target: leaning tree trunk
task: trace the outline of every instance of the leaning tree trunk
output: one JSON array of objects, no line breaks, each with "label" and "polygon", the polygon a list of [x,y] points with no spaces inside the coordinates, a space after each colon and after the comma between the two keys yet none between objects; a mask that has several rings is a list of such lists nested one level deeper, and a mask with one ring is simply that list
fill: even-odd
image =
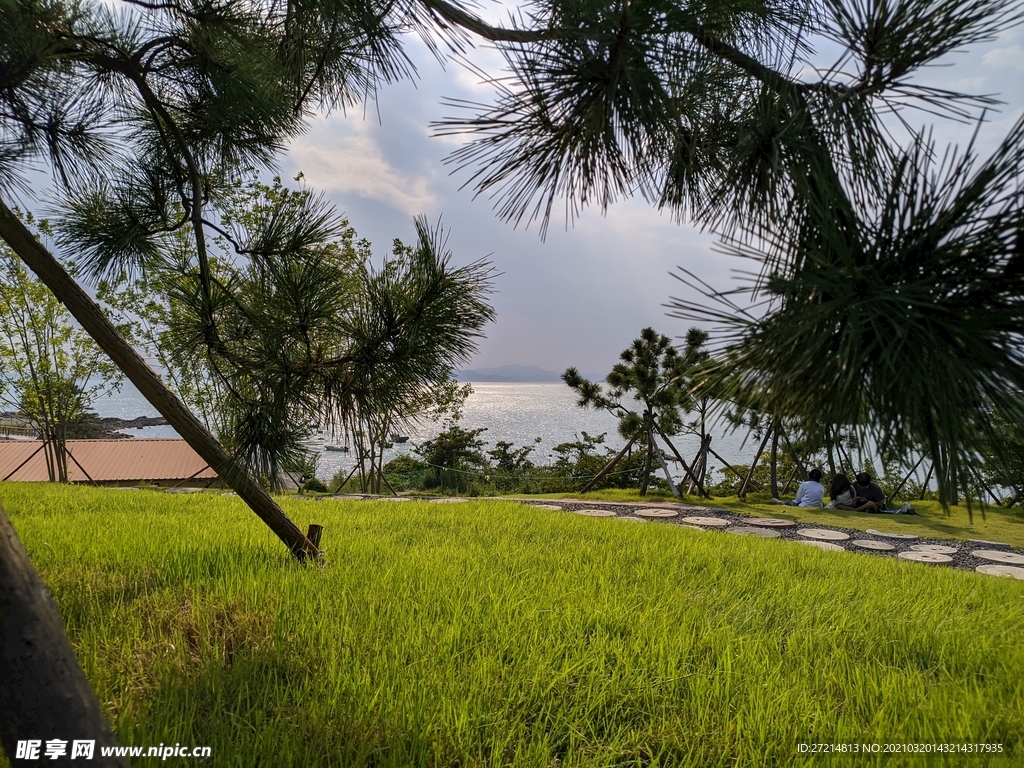
[{"label": "leaning tree trunk", "polygon": [[318,556],[319,552],[262,487],[227,452],[205,427],[149,367],[140,355],[125,340],[99,307],[2,201],[0,201],[0,235],[24,262],[68,309],[86,331],[144,396],[200,456],[249,506],[289,548],[298,559]]},{"label": "leaning tree trunk", "polygon": [[626,454],[632,446],[636,439],[635,437],[627,442],[626,446],[601,469],[581,490],[581,494],[586,493],[592,489],[605,475],[609,473]]},{"label": "leaning tree trunk", "polygon": [[778,454],[779,440],[778,429],[774,427],[773,432],[770,457],[770,488],[772,499],[778,499],[780,495],[778,481]]},{"label": "leaning tree trunk", "polygon": [[117,746],[117,742],[79,665],[64,630],[57,607],[32,565],[3,509],[0,504],[0,744],[14,765],[27,764],[15,760],[17,741],[59,739],[66,740],[69,757],[75,740],[95,741],[94,759],[73,761],[72,765],[107,766],[128,766],[127,760],[100,757],[100,747]]}]

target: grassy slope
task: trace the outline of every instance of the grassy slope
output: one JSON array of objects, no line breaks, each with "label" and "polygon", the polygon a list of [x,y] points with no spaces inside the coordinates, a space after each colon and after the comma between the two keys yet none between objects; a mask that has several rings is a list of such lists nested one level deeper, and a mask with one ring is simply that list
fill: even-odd
[{"label": "grassy slope", "polygon": [[[0,497],[59,605],[82,663],[125,745],[172,743],[212,745],[216,766],[669,766],[764,765],[798,761],[797,744],[804,741],[996,742],[1024,757],[1024,583],[861,556],[828,553],[786,542],[718,536],[677,528],[581,518],[494,500],[455,505],[285,500],[298,524],[323,523],[329,563],[323,568],[298,568],[238,499],[0,483]],[[952,764],[982,764],[958,757]]]},{"label": "grassy slope", "polygon": [[[969,509],[963,505],[950,508],[947,513],[936,501],[914,502],[915,516],[878,515],[829,509],[804,509],[775,504],[762,494],[751,494],[745,503],[735,497],[706,499],[687,497],[685,501],[689,504],[722,508],[753,517],[774,517],[794,520],[802,523],[830,525],[852,529],[874,529],[887,532],[913,533],[927,538],[981,539],[1008,543],[1024,549],[1024,509],[1016,508],[1009,510],[991,505]],[[635,490],[613,489],[590,493],[582,496],[570,494],[549,494],[543,498],[579,498],[597,501],[643,501]],[[648,501],[673,501],[671,494],[648,494]],[[521,498],[541,498],[537,496],[525,496]]]}]

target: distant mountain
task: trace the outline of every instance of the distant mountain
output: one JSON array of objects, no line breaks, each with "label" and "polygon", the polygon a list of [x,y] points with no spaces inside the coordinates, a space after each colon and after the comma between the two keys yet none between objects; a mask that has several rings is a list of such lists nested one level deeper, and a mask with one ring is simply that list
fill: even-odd
[{"label": "distant mountain", "polygon": [[[453,376],[457,381],[466,382],[483,382],[538,383],[561,382],[561,373],[552,372],[533,365],[506,365],[501,367],[473,369],[455,372]],[[595,382],[604,382],[604,376],[597,374],[588,374],[584,373],[582,377]]]},{"label": "distant mountain", "polygon": [[464,382],[504,382],[527,383],[557,382],[561,381],[559,373],[549,371],[533,365],[507,365],[491,368],[483,368],[472,370],[457,371],[454,375],[456,380]]}]

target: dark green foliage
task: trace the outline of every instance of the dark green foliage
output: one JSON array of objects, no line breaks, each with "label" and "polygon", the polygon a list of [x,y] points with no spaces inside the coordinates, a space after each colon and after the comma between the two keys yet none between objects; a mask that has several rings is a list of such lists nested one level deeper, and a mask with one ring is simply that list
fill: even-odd
[{"label": "dark green foliage", "polygon": [[[403,454],[390,461],[383,466],[383,474],[391,487],[397,491],[415,490],[421,488],[428,474],[432,474],[432,470],[426,462],[417,459],[409,454]],[[344,475],[337,481],[339,482],[344,479]]]},{"label": "dark green foliage", "polygon": [[[808,415],[813,424],[855,424],[885,451],[907,454],[920,446],[938,462],[937,474],[946,486],[953,478],[970,483],[968,462],[991,441],[994,415],[1013,422],[1024,417],[1019,392],[1024,385],[1019,330],[1023,325],[1019,247],[1022,222],[1018,189],[1024,151],[1024,122],[1019,123],[993,158],[976,168],[971,152],[934,167],[935,147],[920,141],[872,179],[885,197],[853,197],[858,236],[851,243],[825,209],[798,241],[786,242],[778,235],[764,235],[769,248],[755,257],[775,266],[759,290],[770,298],[775,311],[757,318],[725,308],[711,314],[735,330],[737,341],[720,356],[711,374],[726,397],[778,416]],[[679,317],[693,317],[702,310],[679,302]]]},{"label": "dark green foliage", "polygon": [[311,478],[302,483],[301,490],[307,492],[324,493],[328,493],[330,489],[321,481],[316,478]]},{"label": "dark green foliage", "polygon": [[[605,467],[617,451],[605,446],[605,434],[593,436],[583,431],[578,440],[557,445],[552,449],[558,457],[548,470],[547,477],[543,478],[543,492],[573,492],[585,485]],[[645,467],[648,471],[648,486],[667,491],[666,481],[649,474],[646,446],[638,444],[614,468],[594,485],[594,491],[609,488],[636,488],[643,484]]]},{"label": "dark green foliage", "polygon": [[415,451],[430,468],[431,472],[425,476],[421,487],[428,489],[437,488],[443,491],[456,490],[463,491],[467,490],[471,481],[484,474],[488,466],[487,460],[482,450],[485,442],[478,438],[487,428],[464,430],[455,423],[449,422],[441,433],[432,440],[425,441]]},{"label": "dark green foliage", "polygon": [[1004,502],[1010,505],[1024,506],[1024,421],[1011,422],[1000,419],[995,422],[992,439],[987,448],[981,474],[986,484],[994,491],[1001,490],[1004,497]]}]

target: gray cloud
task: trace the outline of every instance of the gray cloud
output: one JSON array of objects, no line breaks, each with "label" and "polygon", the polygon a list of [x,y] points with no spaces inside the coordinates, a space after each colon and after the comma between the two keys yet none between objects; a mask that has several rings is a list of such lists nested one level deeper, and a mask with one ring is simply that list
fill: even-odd
[{"label": "gray cloud", "polygon": [[[489,254],[501,273],[494,298],[498,318],[469,368],[532,363],[558,372],[571,364],[585,371],[605,372],[642,327],[650,325],[673,337],[685,333],[686,323],[665,316],[664,302],[685,289],[667,273],[682,264],[716,286],[727,287],[735,269],[748,267],[712,250],[716,238],[675,222],[638,199],[614,204],[605,215],[589,209],[569,228],[554,220],[545,243],[539,239],[536,229],[518,230],[496,218],[488,201],[460,188],[466,176],[452,177],[442,159],[459,144],[458,139],[430,137],[429,122],[452,112],[439,104],[444,96],[486,101],[491,91],[477,76],[450,62],[445,72],[417,42],[409,48],[422,77],[417,83],[402,83],[386,88],[365,112],[319,118],[291,148],[283,170],[302,170],[312,186],[326,191],[361,235],[374,242],[376,252],[388,251],[392,238],[413,239],[412,215],[425,212],[433,221],[442,215],[457,259],[464,262]],[[993,67],[1004,62],[1010,36],[951,59],[954,66],[927,73],[921,80],[991,90]],[[979,147],[991,147],[1005,134],[1024,100],[1019,82],[999,82],[1009,106],[983,129]],[[964,145],[975,126],[938,123],[935,134],[941,145],[948,141]],[[495,51],[485,49],[472,56],[496,74],[501,62]],[[924,126],[936,121],[920,112]]]}]

